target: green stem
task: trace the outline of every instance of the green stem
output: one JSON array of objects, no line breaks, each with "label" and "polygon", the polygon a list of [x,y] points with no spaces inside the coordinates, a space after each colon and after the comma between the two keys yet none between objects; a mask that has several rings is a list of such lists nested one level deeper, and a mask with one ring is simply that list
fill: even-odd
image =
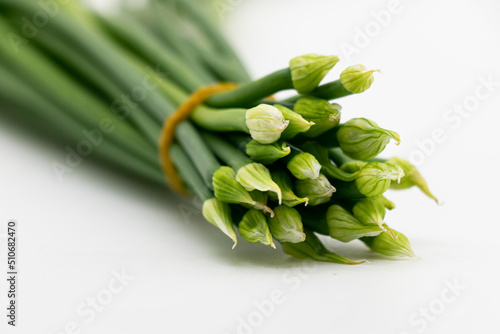
[{"label": "green stem", "polygon": [[203,201],[214,197],[212,192],[205,183],[205,182],[194,166],[189,158],[179,145],[173,144],[170,149],[170,155],[173,162],[176,167],[182,179],[187,185],[190,190],[200,199]]},{"label": "green stem", "polygon": [[340,124],[332,129],[326,132],[319,136],[315,139],[317,143],[323,146],[328,148],[332,148],[339,147],[339,142],[337,136],[338,131],[340,128]]},{"label": "green stem", "polygon": [[[179,30],[184,27],[184,22],[183,22],[179,12],[173,2],[155,1],[149,6],[145,6],[152,11],[150,17],[155,18],[152,22],[146,22],[141,19],[141,24],[146,27],[149,23],[149,28],[155,28],[159,31],[160,37],[162,39],[168,41],[168,49],[177,54],[191,71],[207,82],[213,82],[215,79],[208,70],[203,65],[200,61],[198,54],[192,50],[192,47],[186,42],[186,38],[190,35],[187,33],[179,34]],[[133,14],[129,16],[134,16]]]},{"label": "green stem", "polygon": [[142,59],[147,60],[150,64],[154,64],[167,71],[170,76],[180,85],[184,88],[190,91],[194,91],[212,82],[212,80],[208,75],[204,77],[203,72],[195,73],[190,68],[186,66],[184,62],[166,48],[157,43],[138,25],[129,20],[126,25],[119,22],[112,22],[108,19],[101,19],[100,22],[110,33],[113,36],[129,50],[137,54]]},{"label": "green stem", "polygon": [[[222,132],[240,131],[239,132],[249,133],[249,130],[246,124],[246,109],[240,109],[236,108],[228,109],[216,109],[201,105],[193,111],[190,117],[192,121],[202,128],[213,131]],[[178,87],[167,78],[157,78],[157,81],[170,100],[176,105],[180,105],[187,101],[189,97],[187,93]]]},{"label": "green stem", "polygon": [[[55,103],[60,108],[71,114],[73,118],[81,122],[91,129],[98,128],[100,123],[108,118],[115,128],[107,137],[123,147],[128,147],[136,155],[148,160],[152,163],[156,163],[157,159],[151,160],[151,153],[156,152],[155,148],[146,141],[137,131],[111,112],[108,108],[89,94],[79,85],[60,71],[48,61],[31,49],[32,45],[24,45],[25,49],[16,56],[9,52],[8,47],[0,42],[1,58],[4,64],[8,64],[13,74],[23,79],[23,85],[32,87]],[[51,83],[47,85],[46,78],[50,78]],[[0,32],[4,28],[0,23]]]},{"label": "green stem", "polygon": [[200,106],[192,113],[191,118],[194,123],[205,129],[218,132],[231,132],[235,131],[242,132],[249,134],[249,130],[246,124],[246,109],[225,109],[219,110],[202,106]]},{"label": "green stem", "polygon": [[293,86],[290,69],[286,68],[275,72],[255,81],[243,85],[233,90],[213,96],[206,101],[207,105],[218,108],[235,107],[251,107],[256,105],[262,100],[279,91],[289,89],[293,89]]},{"label": "green stem", "polygon": [[332,198],[333,199],[351,199],[353,200],[366,198],[366,196],[360,193],[356,185],[356,181],[347,182],[335,180],[333,182],[332,180],[332,185],[336,188],[336,192],[333,193]]},{"label": "green stem", "polygon": [[337,148],[331,148],[327,151],[329,156],[337,166],[341,166],[353,160],[345,155],[340,148],[336,147]]},{"label": "green stem", "polygon": [[179,8],[185,10],[186,13],[192,17],[192,21],[197,24],[201,31],[205,32],[206,34],[211,40],[214,46],[220,50],[224,54],[228,56],[235,63],[235,70],[241,73],[244,79],[243,82],[251,81],[245,68],[230,45],[228,43],[219,30],[207,16],[198,2],[196,4],[189,0],[177,0],[176,3],[178,4]]},{"label": "green stem", "polygon": [[[75,143],[84,139],[81,134],[83,130],[86,130],[84,125],[70,117],[65,112],[48,101],[46,97],[39,94],[23,83],[16,77],[7,72],[4,67],[0,67],[0,75],[2,79],[0,82],[0,100],[10,108],[18,112],[27,112],[31,119],[35,114],[35,117],[44,123],[50,123],[51,127],[58,129],[58,134],[68,140],[75,142]],[[148,161],[131,153],[129,147],[125,150],[105,138],[97,145],[93,145],[92,150],[95,154],[109,162],[113,162],[123,168],[152,181],[159,184],[165,184],[165,178],[160,168],[158,163],[154,164],[148,163]],[[149,161],[156,159],[157,153],[153,153],[150,157]]]},{"label": "green stem", "polygon": [[215,135],[211,134],[207,132],[203,132],[202,136],[214,153],[225,163],[230,166],[236,171],[242,167],[253,162],[251,159],[241,152],[235,147],[229,143]]},{"label": "green stem", "polygon": [[[337,80],[332,82],[322,85],[316,88],[310,93],[307,95],[311,95],[315,97],[327,100],[332,100],[354,94],[346,90],[341,83],[340,80]],[[304,95],[297,95],[288,98],[280,102],[293,103],[300,99]]]}]

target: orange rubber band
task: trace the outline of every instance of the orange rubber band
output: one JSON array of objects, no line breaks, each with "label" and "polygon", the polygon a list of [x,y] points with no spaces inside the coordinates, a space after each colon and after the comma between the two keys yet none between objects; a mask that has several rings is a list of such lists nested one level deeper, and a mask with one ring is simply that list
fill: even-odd
[{"label": "orange rubber band", "polygon": [[181,122],[187,119],[190,115],[198,106],[202,104],[210,97],[215,94],[235,89],[240,85],[233,83],[218,83],[203,87],[196,91],[165,121],[159,141],[159,149],[160,159],[164,173],[171,188],[181,194],[188,195],[187,190],[178,173],[170,157],[169,150],[174,138],[176,126]]}]

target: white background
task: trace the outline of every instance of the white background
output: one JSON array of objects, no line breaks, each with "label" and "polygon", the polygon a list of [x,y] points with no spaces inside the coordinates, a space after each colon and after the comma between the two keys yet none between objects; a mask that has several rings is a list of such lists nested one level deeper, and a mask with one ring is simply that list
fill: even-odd
[{"label": "white background", "polygon": [[[400,132],[403,142],[398,148],[391,144],[386,153],[408,158],[419,149],[417,142],[427,142],[435,129],[442,129],[445,138],[426,154],[419,168],[442,203],[439,207],[415,189],[388,195],[397,203],[397,210],[388,214],[387,222],[408,235],[418,258],[413,260],[393,260],[370,254],[362,244],[329,242],[327,246],[350,258],[371,260],[371,264],[352,266],[318,263],[313,266],[287,257],[282,251],[241,242],[231,251],[231,241],[197,215],[184,219],[179,211],[180,199],[165,191],[141,185],[87,161],[60,184],[49,164],[64,159],[64,146],[39,142],[10,124],[0,124],[0,218],[3,234],[7,219],[18,219],[20,237],[19,326],[11,333],[72,333],[64,328],[73,321],[81,333],[237,333],[242,322],[258,323],[258,327],[248,327],[238,333],[471,333],[497,333],[499,326],[498,246],[499,166],[500,42],[499,2],[495,1],[401,1],[398,14],[392,15],[389,23],[377,32],[373,12],[388,8],[388,1],[343,1],[227,0],[231,10],[224,14],[223,27],[255,78],[285,66],[293,56],[312,52],[339,55],[341,60],[329,78],[333,79],[348,65],[359,63],[382,70],[371,89],[364,94],[341,100],[344,119],[359,116],[371,117],[382,126]],[[92,321],[76,311],[87,299],[104,294],[116,271],[123,271],[134,277]],[[479,101],[458,126],[444,118],[449,109],[468,102]],[[488,97],[474,100],[475,89],[490,75],[497,85]],[[264,316],[256,304],[267,304],[275,289],[284,295]],[[362,44],[355,37],[369,26],[371,36]],[[4,311],[6,285],[2,277],[0,299]],[[343,52],[347,45],[357,48],[355,55]],[[2,310],[0,329],[4,333],[6,319]],[[2,241],[1,261],[5,263],[5,240]],[[459,284],[459,291],[448,290],[449,284]]]}]

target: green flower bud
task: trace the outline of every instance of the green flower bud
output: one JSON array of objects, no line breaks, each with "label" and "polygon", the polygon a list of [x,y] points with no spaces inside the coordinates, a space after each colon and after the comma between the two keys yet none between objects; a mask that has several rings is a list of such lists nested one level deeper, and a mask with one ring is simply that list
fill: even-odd
[{"label": "green flower bud", "polygon": [[226,166],[222,166],[214,173],[212,181],[214,189],[214,194],[217,199],[223,202],[233,204],[242,204],[273,215],[272,210],[263,203],[254,200],[249,192],[235,180],[235,171],[231,168]]},{"label": "green flower bud", "polygon": [[253,160],[260,163],[265,164],[272,164],[277,160],[286,156],[290,154],[291,150],[285,142],[277,142],[270,144],[262,144],[256,141],[257,140],[253,140],[246,144],[246,154]]},{"label": "green flower bud", "polygon": [[340,76],[340,80],[344,88],[350,92],[356,94],[361,93],[365,91],[370,87],[374,80],[373,73],[376,72],[381,72],[378,70],[369,70],[363,65],[359,64],[359,65],[350,66],[342,72]]},{"label": "green flower bud", "polygon": [[362,240],[371,250],[384,255],[389,256],[395,256],[416,257],[413,251],[410,243],[407,237],[403,234],[393,229],[388,229],[388,230],[375,237],[371,237],[363,238]]},{"label": "green flower bud", "polygon": [[338,205],[333,205],[328,208],[326,217],[329,229],[329,235],[333,238],[343,242],[348,242],[363,237],[372,236],[376,236],[383,232],[385,229],[376,225],[365,225],[363,224],[346,210]]},{"label": "green flower bud", "polygon": [[285,242],[294,243],[303,242],[306,236],[303,231],[303,226],[300,214],[296,209],[285,206],[279,206],[274,209],[275,216],[268,219],[269,227],[272,234],[275,238],[281,242]]},{"label": "green flower bud", "polygon": [[316,137],[335,127],[339,124],[341,113],[341,106],[335,103],[330,103],[325,100],[313,97],[303,97],[297,101],[294,107],[294,111],[309,121],[314,123],[308,131],[304,133],[305,136],[310,137]]},{"label": "green flower bud", "polygon": [[438,203],[439,202],[435,196],[431,193],[426,182],[422,176],[415,167],[407,161],[400,158],[395,157],[388,160],[387,159],[387,163],[399,166],[404,170],[405,176],[401,179],[399,183],[395,182],[391,183],[391,189],[406,189],[411,187],[416,186],[422,190],[426,195],[434,200]]},{"label": "green flower bud", "polygon": [[374,122],[364,118],[354,118],[341,125],[338,130],[337,135],[340,147],[345,154],[353,159],[366,160],[373,158],[382,152],[391,139],[396,140],[398,146],[400,142],[400,136],[395,132],[387,130],[381,128]]},{"label": "green flower bud", "polygon": [[296,178],[300,180],[311,179],[317,179],[320,173],[321,166],[317,160],[312,154],[308,153],[299,153],[294,156],[287,164],[287,168]]},{"label": "green flower bud", "polygon": [[309,55],[300,56],[292,59],[289,64],[294,88],[301,94],[306,94],[315,89],[326,75],[340,59],[336,56],[326,56],[314,54],[307,54]]},{"label": "green flower bud", "polygon": [[281,105],[276,104],[275,107],[281,111],[285,119],[289,121],[288,125],[281,135],[281,138],[286,140],[293,138],[300,133],[307,132],[314,124],[314,122],[310,122],[305,119],[299,114]]},{"label": "green flower bud", "polygon": [[357,261],[349,259],[337,254],[330,251],[324,246],[316,235],[312,231],[305,230],[306,237],[305,241],[298,243],[283,243],[283,248],[284,252],[294,257],[302,259],[309,259],[317,261],[330,262],[336,263],[353,265],[354,264],[360,264],[366,261]]},{"label": "green flower bud", "polygon": [[289,123],[283,116],[283,114],[275,107],[265,104],[261,104],[258,106],[247,110],[246,115],[246,124],[252,138],[263,144],[270,144],[276,141],[280,138],[282,132],[285,130]]},{"label": "green flower bud", "polygon": [[[292,188],[293,184],[291,179],[287,172],[282,170],[276,170],[271,173],[272,179],[277,183],[281,190],[282,194],[282,204],[289,207],[293,207],[299,204],[303,203],[307,206],[309,199],[307,198],[300,198],[294,193]],[[268,193],[272,199],[277,200],[277,196],[273,193]]]},{"label": "green flower bud", "polygon": [[250,209],[243,217],[238,226],[238,230],[243,238],[250,243],[261,243],[265,245],[270,245],[274,248],[276,248],[274,243],[272,239],[272,236],[266,221],[266,217],[260,212],[256,210]]},{"label": "green flower bud", "polygon": [[263,165],[258,163],[250,163],[240,168],[237,172],[236,176],[236,180],[248,191],[258,190],[262,192],[266,192],[268,191],[273,192],[277,194],[279,203],[281,204],[282,197],[281,190],[277,184],[272,180],[269,170]]},{"label": "green flower bud", "polygon": [[352,209],[354,217],[360,222],[365,225],[376,225],[385,230],[383,227],[386,210],[384,205],[383,196],[379,196],[363,199],[357,202]]},{"label": "green flower bud", "polygon": [[237,240],[234,227],[232,222],[231,215],[231,211],[229,205],[215,198],[212,198],[205,201],[203,205],[202,212],[203,216],[207,221],[220,229],[220,230],[234,241],[233,249],[237,244]]},{"label": "green flower bud", "polygon": [[300,197],[305,197],[309,198],[309,205],[313,206],[328,202],[330,198],[335,191],[335,189],[324,175],[320,174],[318,178],[314,179],[297,180],[295,185],[297,194]]},{"label": "green flower bud", "polygon": [[383,194],[390,186],[392,181],[400,180],[405,175],[403,170],[401,167],[390,164],[377,162],[370,162],[363,166],[361,171],[358,177],[355,181],[356,186],[360,193],[367,197],[377,196]]}]

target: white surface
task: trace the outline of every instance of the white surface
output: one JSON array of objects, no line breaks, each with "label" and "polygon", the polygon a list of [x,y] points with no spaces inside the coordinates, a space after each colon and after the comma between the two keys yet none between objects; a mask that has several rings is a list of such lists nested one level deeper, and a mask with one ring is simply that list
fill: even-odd
[{"label": "white surface", "polygon": [[[179,211],[180,200],[167,193],[141,186],[87,161],[60,184],[49,166],[52,161],[64,158],[64,147],[32,142],[17,130],[0,123],[1,172],[0,177],[0,219],[3,230],[7,219],[16,218],[20,226],[20,302],[19,326],[11,333],[73,333],[64,327],[74,321],[82,333],[237,333],[241,318],[259,320],[257,304],[279,291],[284,294],[259,326],[239,333],[472,333],[494,333],[499,329],[498,245],[498,205],[499,125],[500,87],[484,100],[457,129],[442,118],[448,109],[472,96],[482,77],[491,76],[500,83],[499,3],[495,1],[401,1],[402,10],[353,58],[338,64],[332,78],[348,65],[359,62],[384,71],[367,93],[340,101],[344,117],[365,116],[401,134],[403,141],[400,147],[390,146],[386,153],[408,158],[417,147],[415,142],[427,139],[435,128],[442,128],[447,137],[418,167],[444,205],[438,206],[415,190],[391,194],[398,207],[386,220],[409,237],[419,258],[415,260],[394,261],[371,255],[361,244],[328,243],[337,252],[355,258],[368,258],[372,265],[348,266],[319,263],[305,271],[304,263],[290,259],[280,251],[242,242],[232,251],[231,241],[196,215],[185,221]],[[224,24],[229,36],[255,77],[286,66],[291,57],[309,52],[341,54],[341,43],[353,44],[356,32],[374,19],[369,12],[387,8],[388,1],[248,1],[236,1]],[[115,272],[123,269],[134,277],[92,321],[76,309],[90,297],[103,296]],[[454,281],[466,287],[455,296],[447,286]],[[6,283],[0,279],[0,301],[4,306]],[[427,320],[420,314],[430,307],[437,314]],[[5,241],[2,240],[1,263],[5,263]],[[2,314],[0,328],[4,334],[5,318]]]}]

